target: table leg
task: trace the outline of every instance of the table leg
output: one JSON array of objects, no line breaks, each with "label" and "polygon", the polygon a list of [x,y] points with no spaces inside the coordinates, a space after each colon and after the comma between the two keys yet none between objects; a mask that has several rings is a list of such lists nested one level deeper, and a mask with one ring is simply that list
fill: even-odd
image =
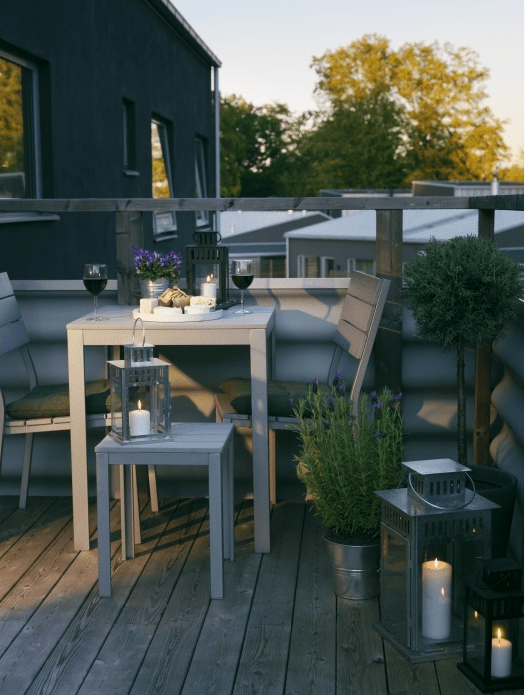
[{"label": "table leg", "polygon": [[130,559],[135,557],[134,518],[133,471],[134,465],[120,465],[120,490],[121,518],[122,550],[122,560]]},{"label": "table leg", "polygon": [[90,546],[88,499],[87,453],[86,434],[85,392],[84,371],[84,351],[82,331],[68,331],[67,339],[68,351],[68,367],[70,406],[70,428],[71,450],[73,520],[74,545],[75,550],[89,550]]},{"label": "table leg", "polygon": [[223,499],[221,465],[221,453],[210,453],[208,457],[209,492],[209,516],[210,538],[210,565],[211,599],[222,599],[224,594],[223,583],[223,514],[222,509]]},{"label": "table leg", "polygon": [[253,469],[254,505],[255,552],[262,553],[270,553],[270,513],[269,480],[268,429],[267,384],[267,340],[265,331],[253,329],[250,336],[250,353],[252,396]]},{"label": "table leg", "polygon": [[99,595],[103,597],[107,597],[111,596],[111,556],[110,547],[111,543],[110,536],[109,490],[109,459],[108,454],[100,453],[96,457],[97,497],[97,519],[98,553]]},{"label": "table leg", "polygon": [[223,552],[224,558],[233,561],[235,552],[234,547],[235,543],[234,539],[233,496],[233,432],[227,450],[223,453],[221,466],[222,486],[223,542]]}]

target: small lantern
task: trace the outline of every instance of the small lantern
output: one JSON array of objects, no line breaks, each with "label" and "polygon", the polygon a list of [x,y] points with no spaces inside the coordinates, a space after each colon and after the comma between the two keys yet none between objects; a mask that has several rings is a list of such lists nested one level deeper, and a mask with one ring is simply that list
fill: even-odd
[{"label": "small lantern", "polygon": [[169,379],[169,364],[159,359],[153,357],[153,345],[146,343],[144,329],[142,344],[135,343],[135,330],[137,322],[142,320],[137,318],[134,325],[132,345],[124,345],[124,360],[109,361],[110,392],[111,398],[111,428],[110,435],[121,444],[131,442],[164,438],[169,435],[171,424],[171,395]]},{"label": "small lantern", "polygon": [[218,231],[207,231],[205,232],[196,232],[193,236],[198,246],[186,246],[186,270],[188,294],[210,296],[209,287],[202,287],[216,284],[215,293],[218,305],[229,300],[229,279],[228,246],[216,246],[222,237]]},{"label": "small lantern", "polygon": [[483,692],[492,692],[500,690],[511,690],[523,688],[523,605],[524,601],[523,582],[523,568],[513,561],[505,559],[483,560],[481,570],[467,581],[464,620],[464,637],[463,660],[457,667]]},{"label": "small lantern", "polygon": [[465,476],[469,469],[448,459],[403,463],[408,472],[408,488],[376,492],[381,499],[381,622],[375,626],[379,633],[413,663],[445,658],[462,651],[465,579],[473,570],[479,558],[490,556],[491,542],[491,512],[497,505],[465,488]]}]

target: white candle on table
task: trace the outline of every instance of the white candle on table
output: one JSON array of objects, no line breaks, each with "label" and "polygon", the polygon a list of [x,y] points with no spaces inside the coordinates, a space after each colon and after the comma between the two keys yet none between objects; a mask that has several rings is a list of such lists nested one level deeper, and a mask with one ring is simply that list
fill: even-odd
[{"label": "white candle on table", "polygon": [[451,595],[452,569],[451,564],[436,559],[422,564],[422,636],[433,639],[446,639],[450,636],[451,622]]},{"label": "white candle on table", "polygon": [[150,434],[150,412],[146,410],[142,410],[140,401],[138,401],[138,410],[130,411],[129,416],[130,436],[144,436]]},{"label": "white candle on table", "polygon": [[206,297],[212,298],[216,298],[217,288],[216,283],[211,282],[211,277],[208,275],[206,283],[201,283],[201,296]]},{"label": "white candle on table", "polygon": [[491,668],[491,676],[497,678],[502,678],[510,676],[512,671],[512,643],[508,640],[502,638],[501,628],[498,628],[497,633],[497,637],[492,639]]}]

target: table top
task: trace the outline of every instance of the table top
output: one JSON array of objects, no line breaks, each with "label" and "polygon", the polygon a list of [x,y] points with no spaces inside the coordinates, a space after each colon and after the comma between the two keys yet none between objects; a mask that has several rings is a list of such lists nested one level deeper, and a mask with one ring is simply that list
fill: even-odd
[{"label": "table top", "polygon": [[[236,306],[224,311],[221,318],[215,321],[162,323],[150,322],[143,324],[147,333],[153,330],[172,331],[208,331],[212,330],[219,331],[226,328],[255,329],[261,329],[268,328],[272,323],[275,317],[275,307],[248,307],[252,313],[248,314],[235,314]],[[92,313],[83,316],[65,325],[68,331],[77,330],[96,332],[132,329],[134,324],[132,313],[137,307],[122,305],[108,305],[99,309],[99,314],[106,320],[98,321],[88,320]]]},{"label": "table top", "polygon": [[108,434],[95,448],[96,452],[113,453],[117,452],[124,453],[151,452],[168,454],[174,451],[188,453],[218,453],[222,452],[232,434],[234,428],[233,424],[225,423],[215,423],[204,422],[200,423],[172,423],[169,437],[159,439],[121,444]]}]

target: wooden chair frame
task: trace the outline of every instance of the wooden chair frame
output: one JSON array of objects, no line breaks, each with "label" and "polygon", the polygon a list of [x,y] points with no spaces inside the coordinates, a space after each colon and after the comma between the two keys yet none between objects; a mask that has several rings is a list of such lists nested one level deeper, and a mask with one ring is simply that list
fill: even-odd
[{"label": "wooden chair frame", "polygon": [[[382,279],[357,271],[352,271],[349,284],[333,339],[334,351],[328,373],[327,385],[331,385],[335,375],[339,370],[343,358],[347,353],[358,360],[350,392],[350,398],[353,403],[353,413],[357,414],[359,397],[364,377],[370,358],[373,346],[389,290],[390,280]],[[276,430],[289,429],[291,423],[297,422],[294,417],[269,416],[268,421],[269,466],[270,486],[270,502],[276,503]],[[232,406],[228,397],[223,392],[215,395],[216,409],[216,421],[231,423],[238,427],[252,427],[250,415],[237,413]]]}]

